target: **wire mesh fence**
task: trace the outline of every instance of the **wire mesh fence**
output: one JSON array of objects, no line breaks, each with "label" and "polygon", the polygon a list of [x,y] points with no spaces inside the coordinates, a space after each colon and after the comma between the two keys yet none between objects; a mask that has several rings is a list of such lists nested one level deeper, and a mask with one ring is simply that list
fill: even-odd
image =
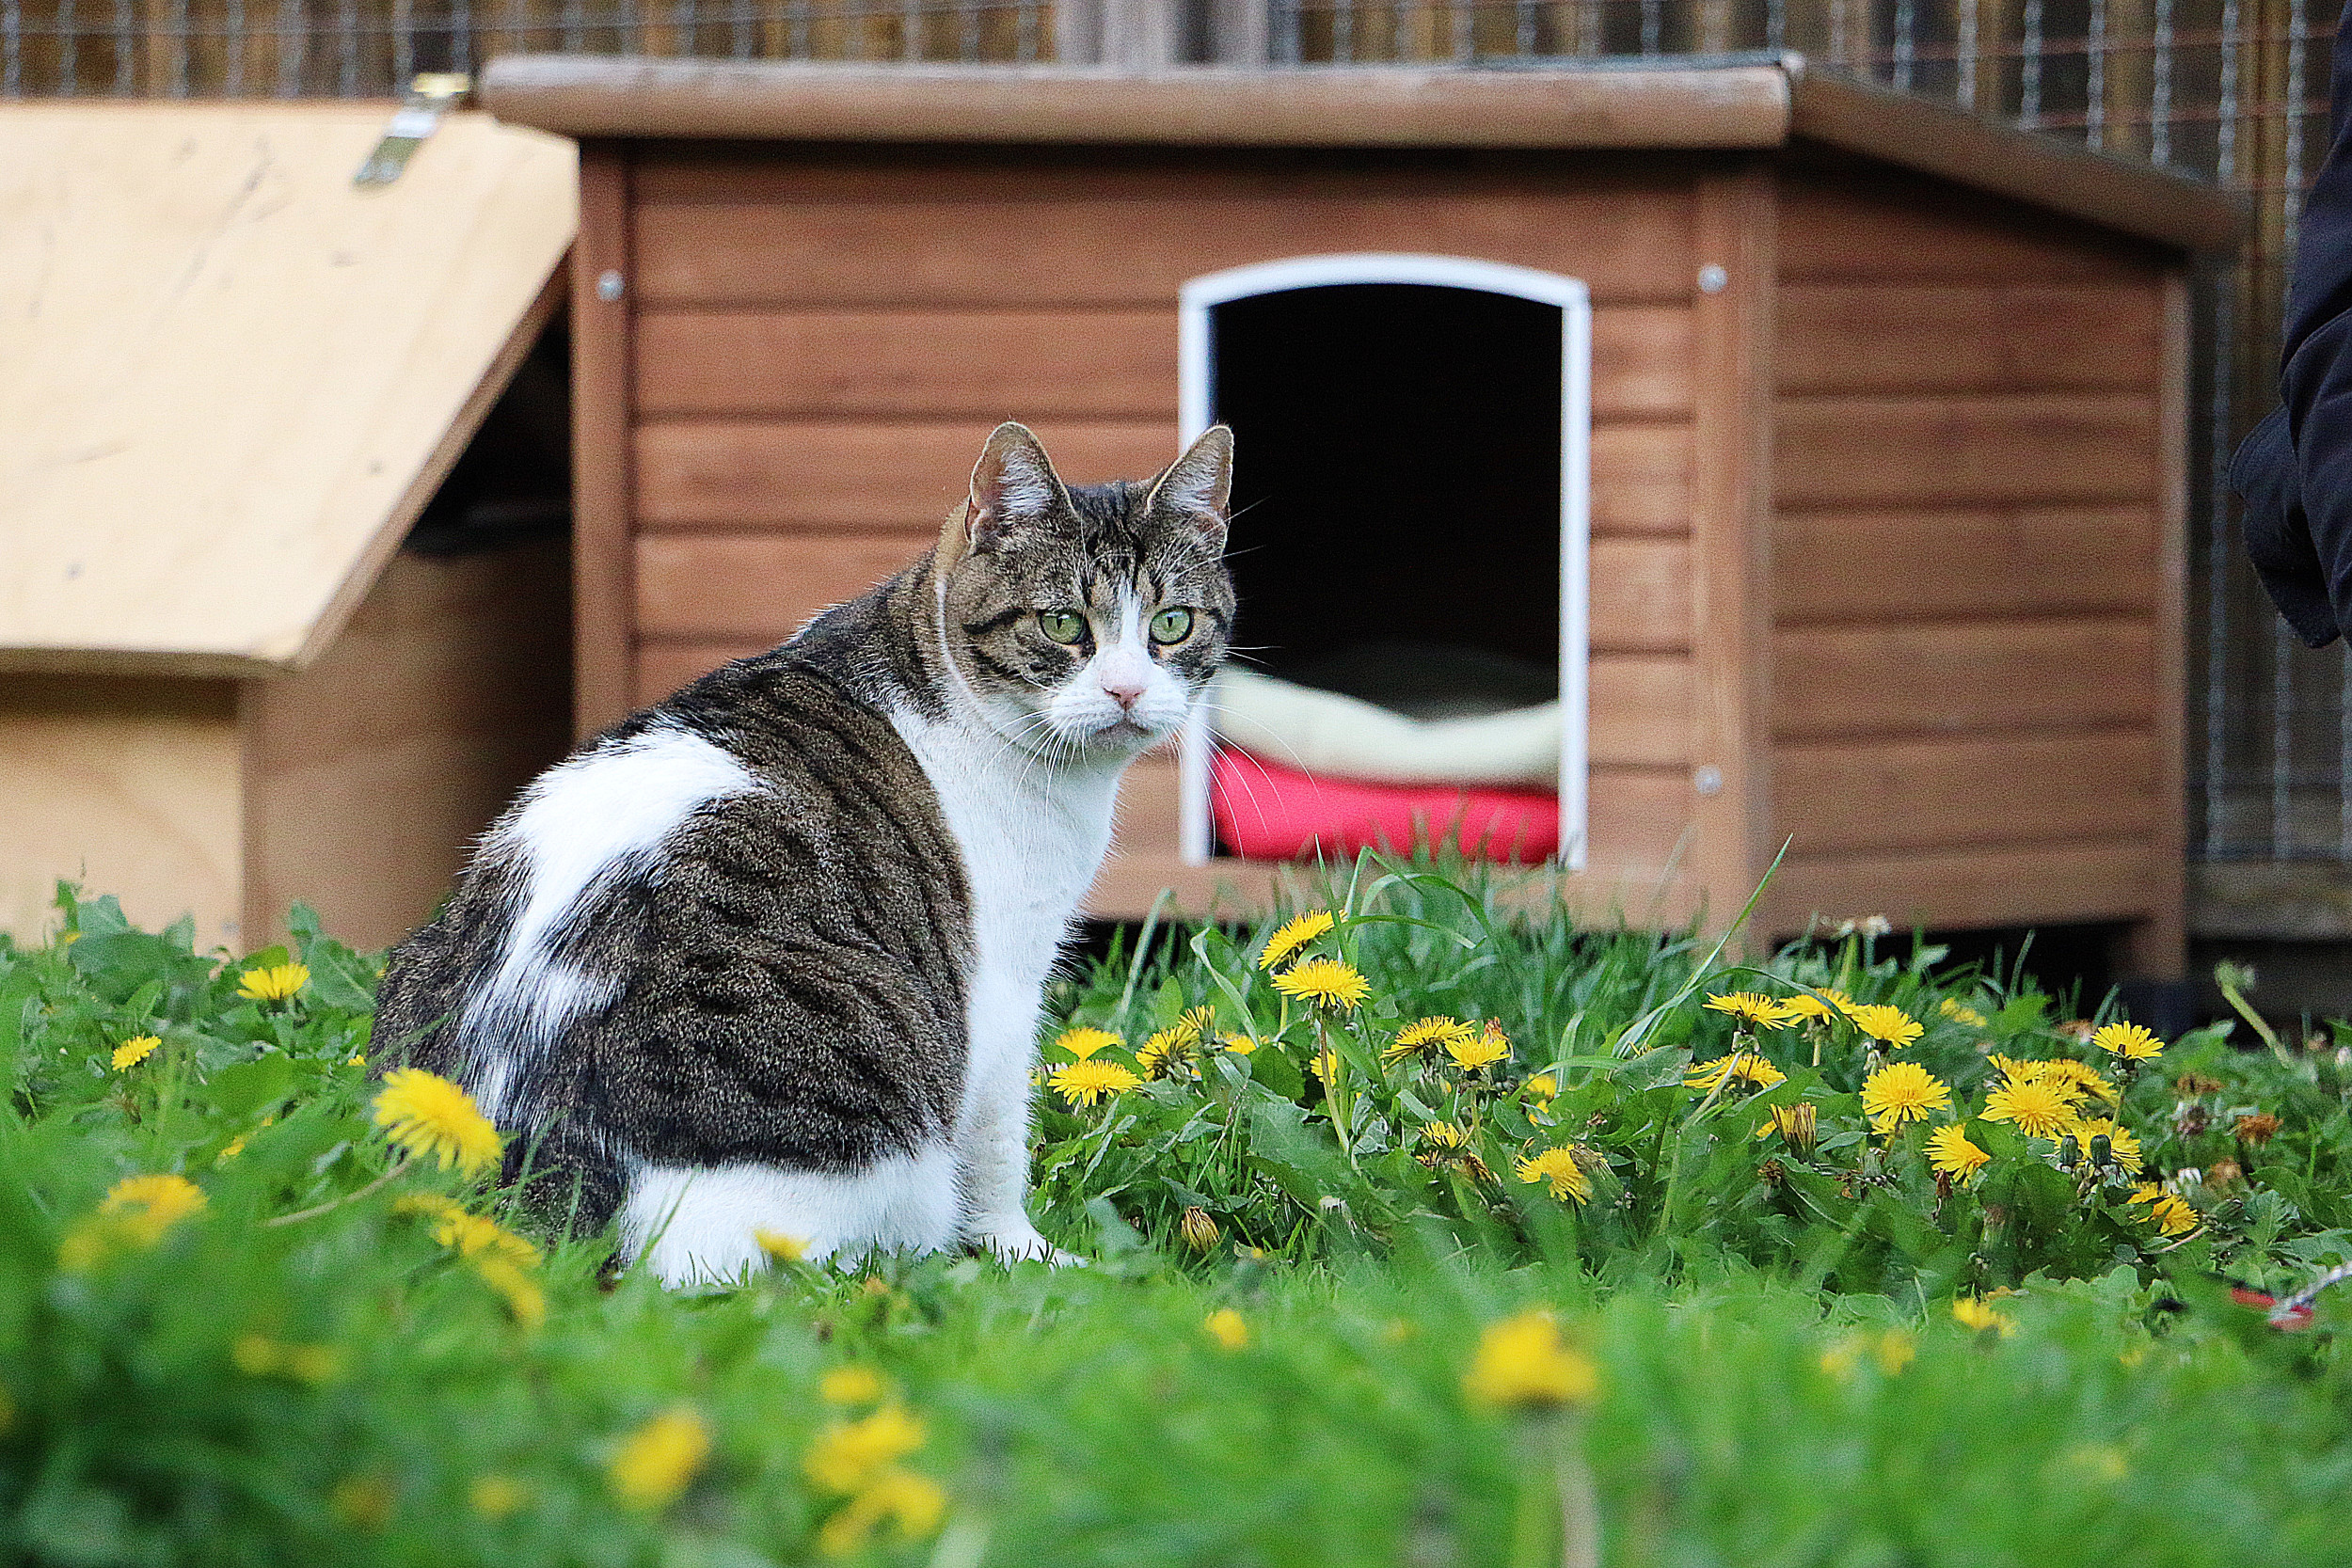
[{"label": "wire mesh fence", "polygon": [[[2190,713],[2193,847],[2206,860],[2352,860],[2352,664],[2342,648],[2309,653],[2278,622],[2246,564],[2222,472],[2234,443],[2272,403],[2281,298],[2304,190],[2326,144],[2326,89],[2335,18],[2308,0],[1268,0],[1259,36],[1273,64],[1713,55],[1757,49],[1804,51],[1815,64],[1945,101],[2041,134],[2204,175],[2250,194],[2259,220],[2244,252],[2201,277],[2197,293]],[[791,59],[1026,61],[1055,58],[1057,7],[1104,0],[0,0],[0,96],[388,96],[417,71],[470,69],[493,54],[524,50]],[[1230,59],[1207,27],[1232,10],[1216,0],[1173,0],[1196,15],[1178,32]]]}]

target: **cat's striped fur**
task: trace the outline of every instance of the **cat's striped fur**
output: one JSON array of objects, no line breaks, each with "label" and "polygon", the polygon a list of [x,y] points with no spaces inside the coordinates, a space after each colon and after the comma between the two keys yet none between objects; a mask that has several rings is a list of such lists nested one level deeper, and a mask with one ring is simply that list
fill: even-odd
[{"label": "cat's striped fur", "polygon": [[[1222,557],[1232,447],[1220,427],[1152,482],[1066,489],[1032,435],[1011,423],[995,432],[932,553],[863,597],[825,612],[781,648],[723,668],[607,732],[535,782],[487,834],[444,913],[396,950],[381,989],[378,1060],[426,1066],[464,1083],[511,1139],[510,1170],[588,1227],[619,1217],[623,1248],[675,1283],[731,1278],[759,1261],[761,1229],[794,1238],[814,1257],[971,1242],[1026,1257],[1048,1252],[1025,1215],[1029,1082],[1041,989],[1072,916],[1108,844],[1117,778],[1137,752],[1175,734],[1224,656],[1233,605]],[[1154,641],[1155,615],[1189,611],[1182,639]]]}]

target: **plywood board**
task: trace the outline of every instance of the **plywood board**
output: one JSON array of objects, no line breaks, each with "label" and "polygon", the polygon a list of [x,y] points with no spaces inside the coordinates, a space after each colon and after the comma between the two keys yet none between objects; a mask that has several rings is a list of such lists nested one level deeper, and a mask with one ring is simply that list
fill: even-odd
[{"label": "plywood board", "polygon": [[398,553],[327,654],[295,676],[246,683],[246,928],[249,946],[273,940],[294,899],[317,909],[327,929],[358,947],[389,945],[421,923],[447,894],[471,843],[528,781],[568,751],[571,720],[569,563],[566,542],[551,541],[442,560]]},{"label": "plywood board", "polygon": [[234,686],[222,680],[33,674],[0,680],[0,930],[29,941],[56,927],[50,902],[58,878],[80,880],[89,895],[114,894],[133,920],[152,929],[193,914],[198,947],[240,943],[241,853],[240,762]]},{"label": "plywood board", "polygon": [[351,177],[384,129],[383,104],[43,104],[0,107],[0,664],[246,673],[297,668],[319,655],[352,610],[487,402],[501,363],[511,368],[575,227],[574,155],[567,142],[465,113],[449,119],[391,186],[361,191]]}]

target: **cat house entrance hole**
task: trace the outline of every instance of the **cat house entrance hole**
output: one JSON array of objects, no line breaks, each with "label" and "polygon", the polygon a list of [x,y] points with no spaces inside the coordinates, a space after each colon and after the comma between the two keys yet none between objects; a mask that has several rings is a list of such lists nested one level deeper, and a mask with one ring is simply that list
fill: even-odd
[{"label": "cat house entrance hole", "polygon": [[[1236,431],[1232,565],[1239,600],[1234,646],[1250,667],[1287,680],[1443,714],[1452,679],[1524,705],[1560,698],[1564,712],[1560,792],[1563,858],[1580,864],[1583,839],[1585,612],[1589,307],[1581,282],[1549,274],[1447,257],[1360,255],[1298,258],[1195,278],[1183,292],[1182,381],[1186,438],[1217,421]],[[1197,863],[1212,856],[1209,736],[1197,725],[1184,746],[1184,850]]]}]

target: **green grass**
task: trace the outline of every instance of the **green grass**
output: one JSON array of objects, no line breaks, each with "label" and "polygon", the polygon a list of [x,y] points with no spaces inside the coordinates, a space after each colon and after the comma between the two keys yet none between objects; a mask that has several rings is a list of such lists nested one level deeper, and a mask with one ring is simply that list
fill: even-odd
[{"label": "green grass", "polygon": [[[57,1563],[783,1563],[825,1560],[820,1532],[847,1505],[803,1465],[829,1426],[859,1416],[818,1393],[828,1369],[874,1367],[928,1433],[901,1465],[945,1489],[945,1520],[904,1542],[883,1528],[851,1560],[968,1564],[1559,1563],[1558,1466],[1591,1475],[1609,1564],[2334,1563],[2352,1470],[2352,1381],[2334,1347],[2348,1310],[2328,1296],[2311,1331],[2280,1334],[2228,1297],[2223,1277],[2282,1291],[2345,1256],[2351,1132],[2336,1053],[2243,1052],[2205,1030],[2119,1083],[2119,1119],[2194,1212],[2193,1229],[2167,1236],[2121,1180],[1999,1126],[1967,1124],[1993,1159],[1975,1185],[1937,1186],[1920,1147],[1925,1127],[1982,1107],[1993,1051],[2021,1059],[2090,1055],[2053,1000],[2014,977],[1942,973],[1906,939],[1804,947],[1735,973],[1704,943],[1504,918],[1470,875],[1372,864],[1333,896],[1344,918],[1309,951],[1349,960],[1371,981],[1360,1007],[1322,1014],[1281,997],[1255,960],[1263,931],[1164,929],[1058,986],[1048,1042],[1073,1021],[1122,1037],[1096,1056],[1144,1073],[1133,1049],[1202,1006],[1216,1015],[1194,1067],[1083,1107],[1041,1092],[1040,1224],[1093,1266],[1062,1272],[960,1258],[883,1260],[856,1275],[788,1264],[728,1292],[666,1294],[636,1272],[605,1279],[600,1238],[555,1243],[518,1288],[442,1242],[413,1200],[436,1195],[499,1216],[507,1199],[396,1152],[369,1118],[368,1012],[375,967],[296,917],[294,948],[229,962],[126,925],[109,900],[64,902],[59,941],[0,958],[0,1559]],[[1850,1025],[1762,1032],[1755,1043],[1787,1077],[1758,1096],[1686,1087],[1686,1069],[1731,1048],[1732,1021],[1702,1004],[1733,987],[1792,995],[1831,987],[1903,1007],[1926,1031],[1904,1052],[1951,1087],[1950,1111],[1876,1138],[1859,1110],[1865,1045]],[[1600,1377],[1588,1410],[1512,1415],[1468,1401],[1461,1385],[1485,1324],[1545,1306]],[[685,1411],[715,1446],[650,1507],[617,1496],[612,1465],[632,1433]],[[1436,1014],[1501,1024],[1512,1054],[1477,1073],[1384,1060],[1399,1023]],[[194,1181],[206,1204],[150,1242],[91,1219],[122,1178],[167,1171]],[[1593,1189],[1583,1204],[1516,1177],[1529,1153],[1578,1145]],[[242,973],[285,958],[309,965],[310,984],[285,1004],[239,997]],[[1770,1106],[1813,1105],[1820,1140],[1809,1156],[1756,1132]],[[1953,1296],[1998,1290],[2005,1329],[1963,1330]],[[1202,1324],[1230,1307],[1248,1342],[1228,1350]],[[115,1048],[148,1033],[163,1044],[119,1071]],[[1183,1239],[1187,1209],[1218,1228],[1205,1251]],[[2240,1140],[2238,1116],[2278,1117],[2267,1142]],[[1326,1047],[1341,1058],[1335,1097],[1310,1066]],[[1464,1129],[1459,1148],[1428,1141],[1429,1121]]]}]

